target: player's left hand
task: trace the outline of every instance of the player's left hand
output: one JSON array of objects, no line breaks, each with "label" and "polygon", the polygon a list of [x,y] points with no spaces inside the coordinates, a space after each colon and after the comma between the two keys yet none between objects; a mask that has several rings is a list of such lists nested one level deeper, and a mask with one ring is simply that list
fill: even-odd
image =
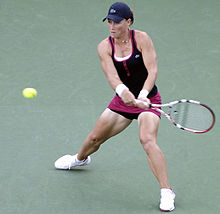
[{"label": "player's left hand", "polygon": [[121,96],[121,98],[124,103],[129,106],[135,106],[136,104],[135,100],[135,96],[128,90],[124,90]]}]

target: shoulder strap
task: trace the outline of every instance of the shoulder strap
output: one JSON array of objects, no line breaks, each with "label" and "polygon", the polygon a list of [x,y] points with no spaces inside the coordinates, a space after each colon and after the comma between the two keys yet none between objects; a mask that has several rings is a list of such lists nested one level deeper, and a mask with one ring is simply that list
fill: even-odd
[{"label": "shoulder strap", "polygon": [[137,49],[137,47],[135,37],[135,30],[131,30],[131,34],[132,38],[133,47]]},{"label": "shoulder strap", "polygon": [[111,36],[109,36],[108,39],[112,48],[112,56],[114,56],[114,45],[113,40]]}]

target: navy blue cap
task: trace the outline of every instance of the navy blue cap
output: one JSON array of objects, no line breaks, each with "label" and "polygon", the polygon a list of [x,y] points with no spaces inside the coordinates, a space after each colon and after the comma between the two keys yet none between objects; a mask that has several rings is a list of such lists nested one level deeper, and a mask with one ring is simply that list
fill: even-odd
[{"label": "navy blue cap", "polygon": [[118,23],[124,19],[126,19],[126,20],[130,18],[131,18],[131,11],[128,5],[122,2],[117,2],[110,6],[112,7],[109,8],[108,15],[103,19],[103,23],[106,19],[109,19],[117,23]]}]

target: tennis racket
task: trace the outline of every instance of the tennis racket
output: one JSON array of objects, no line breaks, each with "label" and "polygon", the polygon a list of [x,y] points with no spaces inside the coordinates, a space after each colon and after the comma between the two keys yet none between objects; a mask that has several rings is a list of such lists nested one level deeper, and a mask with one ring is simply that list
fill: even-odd
[{"label": "tennis racket", "polygon": [[[183,99],[180,100],[171,102],[164,104],[149,104],[149,108],[153,109],[157,111],[163,115],[170,121],[178,128],[187,131],[195,133],[203,133],[207,132],[212,129],[215,123],[215,115],[212,109],[206,105],[201,103],[198,101]],[[142,103],[148,106],[145,102],[136,99],[136,103]]]}]

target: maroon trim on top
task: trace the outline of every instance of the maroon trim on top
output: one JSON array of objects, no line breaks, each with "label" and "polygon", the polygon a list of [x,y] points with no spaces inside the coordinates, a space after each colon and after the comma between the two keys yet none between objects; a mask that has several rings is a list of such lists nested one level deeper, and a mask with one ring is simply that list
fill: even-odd
[{"label": "maroon trim on top", "polygon": [[124,60],[123,62],[122,60],[124,68],[126,71],[128,77],[132,75],[131,74],[127,66],[126,60]]}]

